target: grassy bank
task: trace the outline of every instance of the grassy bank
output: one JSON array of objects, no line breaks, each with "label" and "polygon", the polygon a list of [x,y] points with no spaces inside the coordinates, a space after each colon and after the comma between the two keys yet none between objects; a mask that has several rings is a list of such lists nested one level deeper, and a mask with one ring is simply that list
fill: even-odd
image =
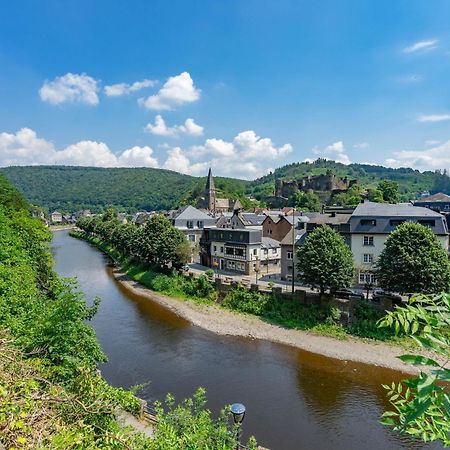
[{"label": "grassy bank", "polygon": [[254,315],[267,322],[289,328],[308,331],[341,339],[345,339],[349,337],[359,337],[405,344],[409,342],[404,339],[395,337],[391,330],[384,328],[380,330],[377,326],[377,322],[384,314],[363,300],[355,312],[355,319],[352,325],[348,327],[344,327],[339,323],[340,313],[337,309],[327,306],[320,306],[316,305],[306,306],[271,295],[250,291],[242,287],[238,287],[230,291],[225,297],[220,299],[214,285],[208,276],[202,275],[198,278],[191,278],[175,273],[165,274],[159,273],[137,263],[130,257],[125,257],[112,246],[106,243],[99,238],[81,231],[72,231],[70,235],[87,241],[107,254],[117,262],[127,276],[154,291],[162,293],[168,296],[205,304],[218,304],[222,307],[235,312]]}]

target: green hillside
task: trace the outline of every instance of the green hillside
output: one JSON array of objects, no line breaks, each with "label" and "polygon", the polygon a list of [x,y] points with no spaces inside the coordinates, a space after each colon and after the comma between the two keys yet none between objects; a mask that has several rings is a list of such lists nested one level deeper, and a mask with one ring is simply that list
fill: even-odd
[{"label": "green hillside", "polygon": [[271,195],[274,187],[274,180],[278,178],[286,180],[297,180],[305,176],[323,174],[330,169],[335,175],[359,180],[361,186],[365,188],[374,188],[382,180],[391,180],[398,183],[402,200],[410,200],[414,199],[424,191],[436,192],[440,191],[450,194],[450,179],[445,173],[433,172],[422,172],[409,168],[404,168],[396,169],[379,166],[363,164],[354,164],[346,165],[332,161],[319,159],[312,163],[295,163],[278,168],[273,173],[253,181],[251,185],[251,193],[257,198],[266,195]]},{"label": "green hillside", "polygon": [[[0,172],[7,176],[30,203],[52,210],[57,209],[63,212],[70,212],[82,209],[90,209],[95,212],[99,212],[111,205],[125,211],[170,209],[186,203],[195,204],[197,199],[202,195],[206,177],[194,177],[167,170],[148,168],[103,168],[56,166],[3,167]],[[359,164],[344,165],[336,162],[320,159],[312,163],[295,163],[278,168],[271,174],[252,181],[215,177],[216,186],[221,196],[238,197],[248,206],[245,196],[252,196],[259,200],[273,193],[275,179],[296,180],[308,175],[324,174],[329,169],[338,176],[358,179],[362,188],[373,188],[383,179],[392,180],[398,183],[402,201],[416,198],[423,191],[450,193],[450,179],[445,173],[433,172],[420,172],[409,168],[395,169],[378,166]]]},{"label": "green hillside", "polygon": [[[103,168],[60,166],[33,166],[17,167],[0,168],[0,172],[9,178],[30,203],[43,207],[49,210],[59,210],[63,212],[70,212],[82,209],[90,209],[94,212],[99,212],[109,205],[115,206],[122,210],[129,212],[140,210],[153,210],[170,209],[191,199],[193,191],[200,194],[206,181],[206,177],[200,178],[190,176],[167,170],[148,168]],[[243,195],[248,183],[241,180],[232,180],[218,177],[215,182],[219,190],[229,194],[233,193]]]}]

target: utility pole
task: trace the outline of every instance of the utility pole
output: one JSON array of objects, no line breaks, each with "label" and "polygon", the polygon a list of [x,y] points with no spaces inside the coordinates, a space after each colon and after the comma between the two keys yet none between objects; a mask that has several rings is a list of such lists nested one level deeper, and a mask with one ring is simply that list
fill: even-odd
[{"label": "utility pole", "polygon": [[295,290],[295,214],[296,210],[294,205],[293,210],[293,214],[292,235],[292,294],[294,294]]}]

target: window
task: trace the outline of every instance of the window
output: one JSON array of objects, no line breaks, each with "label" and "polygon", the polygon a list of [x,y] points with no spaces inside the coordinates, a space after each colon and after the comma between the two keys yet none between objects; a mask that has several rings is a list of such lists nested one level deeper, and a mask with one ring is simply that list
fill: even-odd
[{"label": "window", "polygon": [[268,249],[264,249],[263,252],[264,250],[264,255],[267,255],[268,253]]},{"label": "window", "polygon": [[391,219],[389,223],[390,223],[390,226],[395,227],[400,225],[405,222],[405,220],[397,219]]},{"label": "window", "polygon": [[253,255],[256,256],[257,254],[257,249],[255,249],[257,248],[253,249]]},{"label": "window", "polygon": [[275,248],[272,249],[272,254],[276,254],[277,253],[277,249]]},{"label": "window", "polygon": [[374,273],[366,272],[360,272],[359,275],[359,283],[362,284],[370,283],[371,284],[376,284],[376,277]]},{"label": "window", "polygon": [[364,236],[363,239],[363,245],[366,246],[374,246],[374,237],[372,236]]},{"label": "window", "polygon": [[269,235],[272,235],[272,229],[269,229],[268,232]]},{"label": "window", "polygon": [[444,210],[448,211],[449,209],[450,211],[450,204],[446,204],[444,207]]},{"label": "window", "polygon": [[203,228],[203,221],[197,221],[197,227],[199,228]]},{"label": "window", "polygon": [[363,257],[363,262],[366,263],[373,263],[373,254],[364,254]]},{"label": "window", "polygon": [[217,250],[217,248],[215,244],[213,247],[213,251],[216,252]]},{"label": "window", "polygon": [[187,221],[187,228],[191,229],[195,227],[194,226],[193,221]]},{"label": "window", "polygon": [[220,248],[220,252],[223,253],[223,248],[222,245]]},{"label": "window", "polygon": [[374,219],[361,219],[360,221],[360,225],[365,226],[376,226],[376,220]]},{"label": "window", "polygon": [[422,225],[430,227],[434,227],[435,225],[435,220],[418,220],[418,223]]},{"label": "window", "polygon": [[287,260],[292,260],[293,258],[293,251],[287,251]]},{"label": "window", "polygon": [[188,234],[188,240],[192,242],[195,242],[196,238],[195,240],[195,235],[190,234],[189,236]]}]

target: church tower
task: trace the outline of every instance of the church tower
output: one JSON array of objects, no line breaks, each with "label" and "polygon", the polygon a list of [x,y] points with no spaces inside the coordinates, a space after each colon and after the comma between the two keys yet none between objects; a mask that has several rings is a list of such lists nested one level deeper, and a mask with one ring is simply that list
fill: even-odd
[{"label": "church tower", "polygon": [[215,212],[216,202],[216,193],[214,181],[211,170],[211,168],[209,168],[209,170],[205,187],[205,191],[204,195],[205,201],[205,206],[209,211],[214,213]]}]

